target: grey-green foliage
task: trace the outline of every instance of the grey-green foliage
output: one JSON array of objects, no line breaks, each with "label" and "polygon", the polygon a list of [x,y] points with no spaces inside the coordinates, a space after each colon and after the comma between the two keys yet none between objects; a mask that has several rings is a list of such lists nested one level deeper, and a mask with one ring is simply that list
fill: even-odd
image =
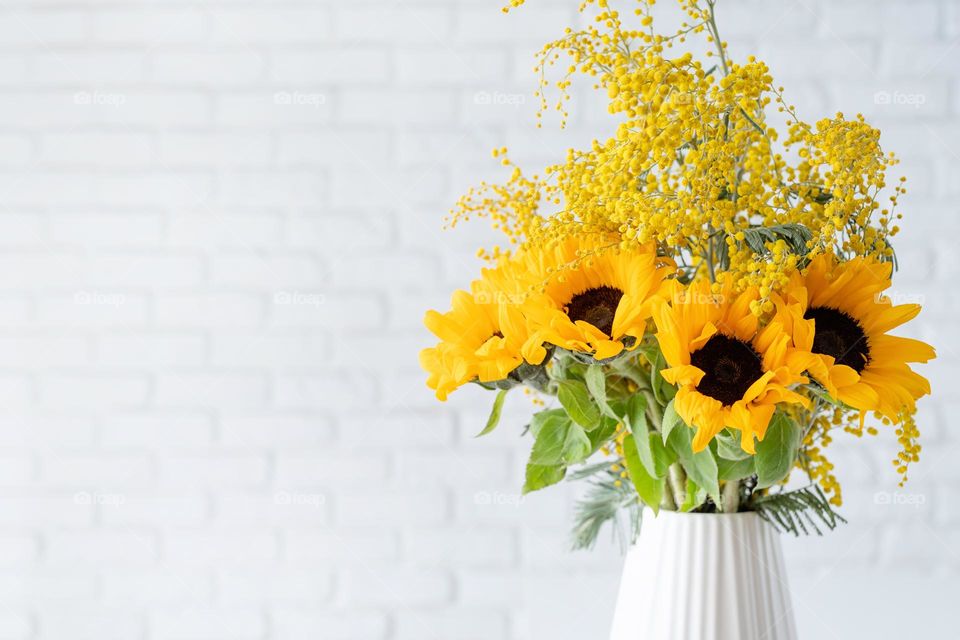
[{"label": "grey-green foliage", "polygon": [[792,253],[799,255],[805,255],[808,251],[807,243],[812,239],[812,234],[809,229],[800,224],[791,223],[762,227],[754,227],[743,231],[744,235],[744,243],[755,253],[762,255],[768,252],[765,244],[779,240],[785,240]]},{"label": "grey-green foliage", "polygon": [[833,531],[840,523],[846,523],[845,519],[835,512],[819,486],[813,484],[800,489],[769,494],[753,498],[751,506],[762,518],[772,524],[777,530],[795,535],[815,533],[822,536],[821,526]]},{"label": "grey-green foliage", "polygon": [[[769,252],[765,244],[779,240],[784,240],[792,253],[801,256],[805,256],[809,250],[808,244],[812,238],[812,232],[802,224],[788,223],[763,227],[759,226],[743,230],[744,237],[742,242],[752,251],[756,254],[762,256]],[[721,270],[729,267],[728,245],[725,236],[721,235],[717,244],[717,261]]]},{"label": "grey-green foliage", "polygon": [[593,548],[604,526],[611,525],[611,534],[623,551],[635,541],[639,534],[642,512],[636,491],[629,481],[620,481],[619,474],[610,470],[610,462],[587,467],[570,476],[570,480],[581,479],[588,476],[592,476],[585,494],[576,503],[574,515],[574,526],[572,532],[572,546],[576,550]]}]

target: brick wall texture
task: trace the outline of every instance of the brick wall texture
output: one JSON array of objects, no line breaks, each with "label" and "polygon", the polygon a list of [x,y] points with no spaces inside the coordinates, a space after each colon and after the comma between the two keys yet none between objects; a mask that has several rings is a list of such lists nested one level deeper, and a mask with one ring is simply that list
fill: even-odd
[{"label": "brick wall texture", "polygon": [[[512,396],[499,432],[476,441],[492,397],[468,388],[439,405],[425,387],[415,355],[429,340],[420,323],[425,308],[442,306],[479,268],[473,250],[494,237],[483,225],[443,232],[442,217],[467,186],[503,174],[488,152],[504,143],[525,166],[539,167],[611,129],[601,103],[586,87],[577,91],[568,131],[533,126],[533,52],[578,18],[575,0],[537,0],[506,18],[494,0],[212,1],[11,0],[0,5],[0,640],[597,640],[607,633],[618,579],[620,552],[606,539],[593,554],[567,552],[574,486],[521,498],[519,489],[528,441],[518,438],[530,402]],[[901,154],[910,180],[896,294],[924,301],[926,310],[908,331],[937,345],[941,357],[926,369],[936,396],[921,406],[925,459],[902,490],[889,463],[897,447],[891,434],[862,441],[840,437],[834,448],[850,524],[823,538],[784,540],[802,638],[953,637],[960,558],[960,440],[949,417],[960,405],[951,387],[960,378],[958,208],[960,157],[960,3],[949,0],[720,0],[719,21],[735,56],[764,57],[808,120],[838,111],[862,112],[883,129],[884,146]]]}]

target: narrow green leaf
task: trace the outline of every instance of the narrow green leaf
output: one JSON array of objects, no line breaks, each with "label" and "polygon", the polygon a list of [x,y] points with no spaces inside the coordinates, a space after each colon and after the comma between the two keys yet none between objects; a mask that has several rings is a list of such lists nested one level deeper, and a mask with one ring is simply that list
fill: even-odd
[{"label": "narrow green leaf", "polygon": [[643,395],[635,394],[628,398],[626,405],[626,411],[624,419],[632,435],[637,448],[640,459],[649,475],[656,476],[656,466],[654,462],[653,453],[650,445],[649,430],[646,415],[647,400]]},{"label": "narrow green leaf", "polygon": [[[765,227],[756,227],[744,230],[744,242],[755,254],[764,255],[768,253],[766,244],[781,239],[785,241],[793,253],[800,255],[806,255],[810,249],[806,245],[812,237],[811,231],[804,226],[799,224],[792,223]],[[832,198],[832,194],[822,194],[827,198],[823,202],[828,202]]]},{"label": "narrow green leaf", "polygon": [[480,437],[493,431],[499,423],[505,398],[508,390],[500,390],[496,395],[491,412],[488,418],[486,425],[483,430],[474,437]]},{"label": "narrow green leaf", "polygon": [[600,365],[595,364],[588,367],[585,377],[586,386],[603,414],[609,417],[618,418],[611,408],[608,403],[606,391],[606,378],[603,367]]},{"label": "narrow green leaf", "polygon": [[685,424],[676,411],[673,399],[665,406],[661,427],[661,431],[663,443],[666,444],[671,433],[676,426]]},{"label": "narrow green leaf", "polygon": [[840,523],[846,523],[845,519],[835,511],[819,486],[814,484],[797,490],[772,493],[754,499],[753,506],[757,513],[781,532],[789,532],[795,535],[815,533],[822,536],[821,525],[833,531]]},{"label": "narrow green leaf", "polygon": [[818,388],[816,385],[809,385],[808,388],[812,394],[817,396],[822,400],[834,406],[836,406],[849,411],[857,411],[857,410],[841,401],[830,396],[826,390]]},{"label": "narrow green leaf", "polygon": [[526,477],[522,492],[526,494],[560,482],[566,476],[566,467],[563,465],[540,465],[529,463],[526,468]]},{"label": "narrow green leaf", "polygon": [[600,410],[592,400],[585,383],[574,380],[563,380],[558,383],[558,399],[570,417],[584,428],[590,430],[595,428],[599,425],[601,416]]},{"label": "narrow green leaf", "polygon": [[651,387],[658,402],[662,404],[671,401],[676,394],[676,388],[665,380],[660,371],[666,367],[666,362],[662,353],[658,349],[654,359],[651,363]]},{"label": "narrow green leaf", "polygon": [[649,383],[656,399],[662,404],[671,400],[676,393],[676,388],[670,384],[662,377],[661,370],[666,367],[666,362],[658,344],[655,342],[651,344],[641,345],[638,349],[650,365]]},{"label": "narrow green leaf", "polygon": [[758,488],[766,488],[778,483],[786,477],[795,462],[802,435],[800,426],[785,415],[778,412],[772,417],[763,440],[758,442],[756,446],[756,470],[758,478]]},{"label": "narrow green leaf", "polygon": [[624,459],[630,477],[642,501],[657,514],[663,495],[665,480],[662,478],[655,478],[648,473],[641,461],[634,439],[626,438],[623,445]]}]

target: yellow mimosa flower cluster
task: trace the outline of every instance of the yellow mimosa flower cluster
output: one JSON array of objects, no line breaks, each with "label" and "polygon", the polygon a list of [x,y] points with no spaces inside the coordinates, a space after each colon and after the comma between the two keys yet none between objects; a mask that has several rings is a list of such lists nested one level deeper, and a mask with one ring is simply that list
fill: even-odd
[{"label": "yellow mimosa flower cluster", "polygon": [[[509,175],[500,183],[482,183],[461,197],[448,217],[448,226],[483,217],[506,236],[506,243],[478,251],[491,264],[468,289],[454,293],[449,312],[428,312],[425,323],[440,341],[420,356],[439,399],[469,382],[499,391],[485,434],[496,426],[506,390],[525,385],[561,404],[538,412],[528,425],[534,439],[524,491],[559,483],[570,467],[601,451],[615,457],[604,490],[620,501],[628,477],[641,502],[652,508],[736,511],[742,498],[759,510],[773,503],[769,488],[786,483],[792,467],[803,471],[820,493],[803,494],[807,504],[823,513],[842,502],[840,486],[825,452],[837,431],[877,434],[867,416],[894,427],[901,450],[893,462],[902,479],[919,454],[915,401],[931,392],[929,382],[912,367],[936,357],[931,345],[890,333],[920,313],[919,304],[894,304],[887,296],[896,260],[891,243],[901,215],[896,209],[906,179],[888,185],[888,174],[898,161],[880,147],[880,132],[862,118],[839,113],[811,124],[801,120],[764,62],[751,56],[734,61],[720,36],[714,14],[716,0],[678,0],[684,22],[669,36],[654,31],[651,0],[636,0],[630,23],[605,0],[582,0],[579,11],[593,16],[586,27],[568,30],[537,53],[539,121],[554,109],[565,127],[574,76],[586,76],[603,95],[615,126],[613,135],[567,151],[563,160],[531,174],[513,162],[503,146],[492,151]],[[673,49],[693,35],[705,38],[712,49],[703,59]],[[522,6],[525,0],[509,0],[504,12]]]},{"label": "yellow mimosa flower cluster", "polygon": [[[537,57],[542,111],[547,108],[547,92],[552,86],[561,94],[555,108],[564,114],[572,75],[587,74],[608,97],[608,112],[620,120],[613,138],[593,141],[587,149],[570,149],[564,161],[530,177],[508,159],[505,147],[493,153],[512,171],[504,184],[482,184],[462,197],[452,213],[452,224],[474,216],[487,217],[507,235],[512,248],[549,243],[573,236],[615,234],[625,246],[656,241],[665,254],[682,258],[687,277],[732,284],[739,291],[755,285],[762,294],[754,312],[769,311],[768,294],[782,287],[798,264],[797,252],[779,232],[782,225],[799,225],[810,231],[802,240],[810,254],[831,253],[892,258],[889,240],[895,233],[893,206],[904,188],[897,184],[888,208],[880,208],[879,199],[896,158],[881,151],[878,132],[858,116],[847,120],[842,113],[811,125],[799,120],[764,63],[750,56],[742,65],[729,60],[726,48],[716,35],[712,2],[680,1],[690,19],[669,38],[654,33],[647,0],[638,1],[641,29],[627,29],[605,0],[593,0],[582,3],[581,10],[596,5],[595,24],[547,44]],[[689,54],[670,55],[672,47],[691,33],[706,31],[719,49],[707,64]],[[784,135],[768,122],[767,111],[774,106],[788,117]],[[572,62],[562,78],[548,83],[549,72],[565,56]],[[510,249],[494,248],[484,255],[495,258]],[[757,228],[773,230],[757,237]]]}]

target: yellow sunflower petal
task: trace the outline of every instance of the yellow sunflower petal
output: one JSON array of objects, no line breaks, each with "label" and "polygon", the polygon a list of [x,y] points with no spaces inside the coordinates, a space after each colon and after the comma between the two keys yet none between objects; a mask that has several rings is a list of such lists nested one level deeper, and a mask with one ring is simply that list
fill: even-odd
[{"label": "yellow sunflower petal", "polygon": [[836,387],[846,387],[858,383],[860,379],[860,375],[851,367],[844,365],[834,365],[829,368],[829,379]]},{"label": "yellow sunflower petal", "polygon": [[852,385],[838,388],[837,393],[837,399],[848,405],[863,411],[870,411],[878,409],[880,405],[880,399],[878,393],[869,384],[863,383],[857,383]]},{"label": "yellow sunflower petal", "polygon": [[680,385],[698,385],[705,374],[702,370],[692,365],[680,365],[678,366],[661,370],[661,374],[668,383]]},{"label": "yellow sunflower petal", "polygon": [[882,335],[871,338],[870,343],[870,349],[871,357],[883,361],[898,359],[905,362],[927,362],[936,357],[935,349],[930,345],[919,340],[896,336]]},{"label": "yellow sunflower petal", "polygon": [[865,320],[863,324],[864,328],[869,334],[880,333],[884,333],[905,323],[917,316],[922,308],[919,304],[905,304],[889,307],[884,309],[871,318]]},{"label": "yellow sunflower petal", "polygon": [[603,340],[598,342],[594,343],[595,350],[594,354],[594,358],[598,360],[602,360],[616,356],[622,352],[624,347],[621,341]]}]

